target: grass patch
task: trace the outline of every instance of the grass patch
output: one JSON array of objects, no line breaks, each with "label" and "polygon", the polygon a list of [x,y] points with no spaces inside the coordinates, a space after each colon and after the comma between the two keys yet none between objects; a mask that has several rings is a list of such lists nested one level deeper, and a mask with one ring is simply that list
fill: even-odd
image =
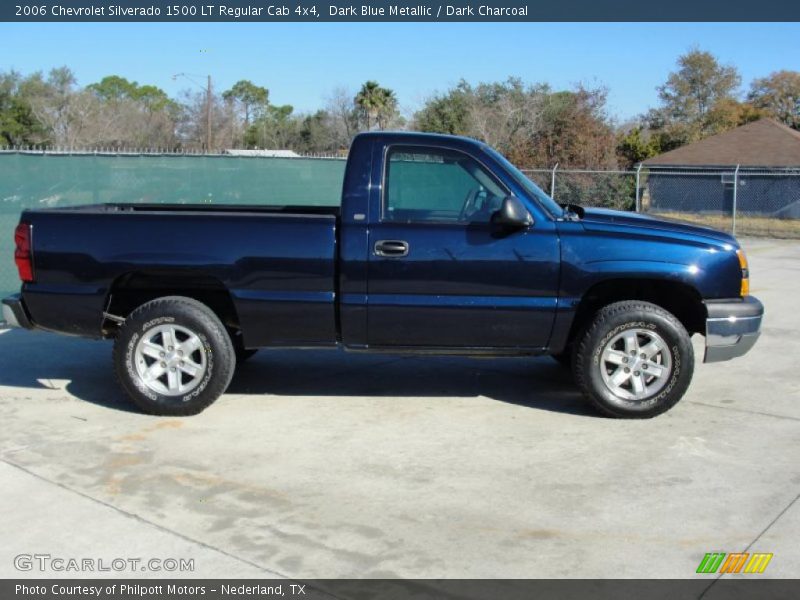
[{"label": "grass patch", "polygon": [[[780,219],[750,216],[738,216],[736,220],[736,236],[742,236],[787,239],[800,239],[800,219]],[[729,232],[732,228],[732,217],[724,215],[715,215],[681,212],[662,212],[650,214],[689,222]]]}]

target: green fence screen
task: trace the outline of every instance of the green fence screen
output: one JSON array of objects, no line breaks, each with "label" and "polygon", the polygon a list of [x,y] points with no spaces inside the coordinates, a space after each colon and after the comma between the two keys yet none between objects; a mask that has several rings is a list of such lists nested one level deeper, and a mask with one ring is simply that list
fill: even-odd
[{"label": "green fence screen", "polygon": [[42,208],[106,202],[249,204],[279,205],[284,204],[339,205],[345,164],[344,160],[328,159],[163,155],[81,155],[0,153],[0,297],[19,290],[19,282],[13,259],[13,233],[21,211],[27,208]]}]

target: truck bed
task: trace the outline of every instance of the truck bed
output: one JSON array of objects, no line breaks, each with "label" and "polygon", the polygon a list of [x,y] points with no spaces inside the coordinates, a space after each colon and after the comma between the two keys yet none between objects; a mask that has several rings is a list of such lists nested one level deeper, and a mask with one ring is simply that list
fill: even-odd
[{"label": "truck bed", "polygon": [[119,282],[145,289],[217,289],[229,296],[241,325],[244,341],[249,346],[335,344],[337,335],[335,312],[337,227],[339,207],[237,205],[103,204],[25,211],[21,219],[32,224],[36,282],[23,286],[23,298],[41,328],[88,336],[101,337],[104,314]]}]

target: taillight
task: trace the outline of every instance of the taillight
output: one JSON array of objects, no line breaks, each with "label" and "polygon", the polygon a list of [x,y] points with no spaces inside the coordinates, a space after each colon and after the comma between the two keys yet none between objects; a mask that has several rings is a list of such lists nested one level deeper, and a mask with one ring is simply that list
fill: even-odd
[{"label": "taillight", "polygon": [[740,295],[743,297],[749,295],[749,269],[747,259],[742,249],[738,249],[736,253],[739,261],[742,277],[740,291]]},{"label": "taillight", "polygon": [[34,282],[34,277],[31,238],[31,224],[24,222],[20,222],[15,231],[15,262],[18,269],[20,279],[24,282]]}]

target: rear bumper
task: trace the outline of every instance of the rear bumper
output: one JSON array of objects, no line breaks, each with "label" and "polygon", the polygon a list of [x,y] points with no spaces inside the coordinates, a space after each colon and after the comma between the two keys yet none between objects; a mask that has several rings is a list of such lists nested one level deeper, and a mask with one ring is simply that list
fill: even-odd
[{"label": "rear bumper", "polygon": [[705,351],[704,362],[714,362],[725,361],[743,355],[753,347],[759,336],[764,310],[763,306],[759,300],[751,296],[741,298],[726,300],[705,301],[708,314],[706,322]]},{"label": "rear bumper", "polygon": [[16,294],[2,300],[2,313],[3,319],[8,327],[19,327],[27,329],[35,328],[29,318],[22,299],[20,295]]}]

